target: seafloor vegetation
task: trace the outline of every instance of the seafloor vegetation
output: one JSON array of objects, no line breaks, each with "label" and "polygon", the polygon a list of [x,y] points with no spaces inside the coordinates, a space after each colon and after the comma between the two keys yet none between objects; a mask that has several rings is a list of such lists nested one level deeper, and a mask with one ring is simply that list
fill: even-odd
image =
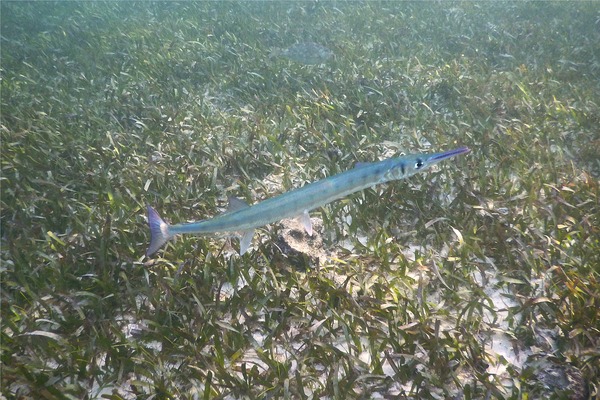
[{"label": "seafloor vegetation", "polygon": [[[600,9],[597,2],[449,2],[427,3],[387,2],[243,3],[1,2],[1,391],[6,398],[338,398],[471,399],[600,398],[600,204]],[[281,250],[280,223],[261,229],[249,254],[236,256],[237,242],[218,238],[182,237],[150,260],[143,256],[149,239],[144,206],[151,203],[171,222],[208,218],[222,212],[229,194],[254,202],[347,169],[355,163],[399,154],[444,150],[466,145],[472,152],[410,179],[369,190],[311,213],[322,220],[323,247],[304,257],[289,257]],[[324,62],[309,65],[277,55],[276,51],[304,41],[323,45],[335,55]]]}]

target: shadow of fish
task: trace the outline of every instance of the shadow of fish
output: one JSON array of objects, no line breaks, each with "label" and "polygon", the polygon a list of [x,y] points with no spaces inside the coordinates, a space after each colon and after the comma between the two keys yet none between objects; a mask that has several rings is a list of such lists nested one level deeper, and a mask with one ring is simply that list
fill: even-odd
[{"label": "shadow of fish", "polygon": [[286,49],[282,50],[277,50],[272,53],[272,56],[281,56],[295,62],[307,65],[314,65],[323,63],[330,59],[334,54],[331,50],[323,46],[313,42],[307,42],[305,43],[297,43]]}]

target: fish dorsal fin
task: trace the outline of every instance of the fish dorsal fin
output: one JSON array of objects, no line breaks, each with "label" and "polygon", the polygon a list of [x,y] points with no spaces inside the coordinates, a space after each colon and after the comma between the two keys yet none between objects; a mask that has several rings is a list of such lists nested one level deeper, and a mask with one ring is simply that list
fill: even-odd
[{"label": "fish dorsal fin", "polygon": [[250,206],[247,203],[240,199],[230,196],[232,197],[228,197],[229,202],[228,207],[226,211],[226,213],[234,212],[248,207]]},{"label": "fish dorsal fin", "polygon": [[370,162],[358,162],[354,164],[354,169],[362,168],[367,166],[373,163]]}]

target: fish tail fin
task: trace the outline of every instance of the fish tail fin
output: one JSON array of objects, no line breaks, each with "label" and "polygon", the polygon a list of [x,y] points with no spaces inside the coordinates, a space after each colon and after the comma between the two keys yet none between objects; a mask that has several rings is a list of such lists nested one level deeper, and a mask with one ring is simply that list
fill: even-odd
[{"label": "fish tail fin", "polygon": [[151,255],[157,251],[174,236],[170,232],[169,226],[151,206],[147,204],[148,220],[148,225],[149,223],[151,237],[150,244],[146,253],[147,257]]}]

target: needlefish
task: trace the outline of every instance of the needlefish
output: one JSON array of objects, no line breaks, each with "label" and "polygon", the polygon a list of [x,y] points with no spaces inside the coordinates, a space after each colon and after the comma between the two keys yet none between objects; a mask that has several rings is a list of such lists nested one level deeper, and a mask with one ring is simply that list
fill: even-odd
[{"label": "needlefish", "polygon": [[367,163],[359,163],[352,169],[300,187],[250,206],[241,200],[233,197],[229,198],[229,207],[226,212],[211,219],[171,225],[165,222],[153,207],[148,204],[147,208],[151,239],[146,255],[150,256],[176,235],[185,234],[211,235],[227,232],[241,232],[240,254],[244,254],[250,246],[256,228],[287,218],[299,217],[308,234],[312,236],[312,226],[309,211],[369,187],[390,181],[404,179],[424,170],[441,161],[471,151],[466,146],[456,149],[438,153],[409,155]]}]

